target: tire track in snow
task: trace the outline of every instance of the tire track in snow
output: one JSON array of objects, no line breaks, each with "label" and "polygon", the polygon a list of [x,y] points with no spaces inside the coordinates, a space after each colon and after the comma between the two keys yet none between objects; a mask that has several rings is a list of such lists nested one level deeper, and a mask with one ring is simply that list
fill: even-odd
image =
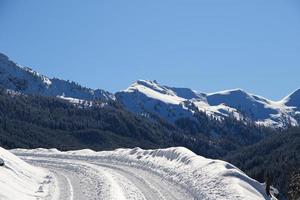
[{"label": "tire track in snow", "polygon": [[70,180],[66,175],[62,174],[65,178],[67,181],[69,189],[69,200],[73,200],[74,196],[73,188],[72,184]]},{"label": "tire track in snow", "polygon": [[[57,200],[64,199],[69,200],[73,200],[74,198],[74,193],[72,184],[69,178],[65,174],[61,172],[55,171],[55,169],[51,168],[51,171],[54,176],[55,176],[55,180],[54,191],[50,191],[52,192],[52,198],[50,198],[48,199]],[[60,188],[64,188],[63,191],[64,191],[62,194],[62,192],[58,190]],[[61,190],[63,189],[60,189]]]},{"label": "tire track in snow", "polygon": [[[143,193],[145,196],[147,200],[156,200],[158,199],[165,200],[164,196],[161,193],[158,189],[157,189],[150,183],[136,174],[137,173],[132,173],[117,167],[112,165],[100,163],[94,163],[107,169],[104,170],[112,171],[109,173],[117,173],[126,177],[136,184],[134,185],[139,188]],[[176,199],[175,197],[174,200]]]},{"label": "tire track in snow", "polygon": [[[49,168],[54,171],[56,171],[56,174],[66,174],[65,178],[71,182],[70,180],[77,176],[81,180],[80,183],[77,183],[73,180],[73,186],[82,191],[79,192],[80,194],[75,195],[75,200],[80,199],[98,199],[121,200],[131,199],[134,200],[144,200],[145,198],[141,191],[129,180],[125,177],[120,176],[119,174],[113,173],[109,173],[106,171],[102,170],[102,167],[85,162],[74,160],[65,159],[67,160],[58,159],[60,160],[48,158],[47,159],[43,158],[27,157],[26,159],[33,164],[37,164],[42,167]],[[85,192],[93,186],[97,188],[92,191]],[[65,197],[61,198],[62,199],[68,199]],[[78,187],[79,184],[82,187]],[[63,188],[65,191],[65,185]],[[70,175],[70,179],[68,178]]]},{"label": "tire track in snow", "polygon": [[[184,199],[186,200],[190,199],[194,199],[188,192],[181,188],[169,182],[167,182],[160,177],[156,175],[144,170],[126,166],[121,167],[115,164],[110,164],[98,162],[91,162],[98,165],[99,165],[117,172],[127,177],[134,182],[136,186],[140,188],[144,193],[147,198],[145,199],[150,200],[155,200],[159,199],[164,200],[180,200]],[[173,189],[176,188],[176,190]]]},{"label": "tire track in snow", "polygon": [[[191,195],[178,186],[171,183],[148,171],[128,166],[121,166],[114,163],[109,163],[105,161],[89,159],[81,159],[77,157],[69,157],[63,158],[47,157],[36,155],[31,155],[22,157],[30,162],[52,170],[59,174],[63,175],[65,179],[70,185],[70,189],[69,193],[73,195],[70,200],[84,199],[123,200],[185,200],[194,199]],[[63,197],[59,199],[65,200],[69,198]]]}]

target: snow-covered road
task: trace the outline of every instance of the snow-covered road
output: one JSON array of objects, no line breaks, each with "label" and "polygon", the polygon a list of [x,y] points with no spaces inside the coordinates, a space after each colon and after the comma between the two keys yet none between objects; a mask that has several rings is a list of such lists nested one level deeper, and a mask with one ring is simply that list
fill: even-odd
[{"label": "snow-covered road", "polygon": [[34,165],[43,167],[49,169],[53,174],[55,178],[58,190],[56,190],[47,198],[57,200],[84,200],[96,199],[119,200],[127,199],[136,200],[161,200],[159,199],[167,200],[196,199],[193,195],[179,185],[173,183],[147,170],[139,168],[127,166],[122,166],[97,159],[86,159],[82,160],[78,158],[74,159],[70,158],[61,158],[40,156],[36,155],[23,157],[24,160]]},{"label": "snow-covered road", "polygon": [[[40,174],[36,178],[34,187],[38,188],[37,192],[27,195],[29,200],[87,200],[91,199],[110,200],[192,200],[257,200],[270,199],[265,193],[264,185],[250,178],[240,170],[229,163],[219,160],[207,159],[197,155],[185,148],[181,147],[172,147],[165,149],[144,150],[139,148],[129,149],[119,149],[112,151],[105,151],[97,152],[87,149],[75,151],[62,152],[55,149],[34,149],[30,150],[22,149],[17,149],[10,151],[19,157],[13,157],[18,165],[15,166],[22,174],[23,169],[19,167],[26,164],[18,158],[21,158],[34,166],[29,169],[28,176],[34,177],[34,168],[42,170]],[[14,166],[13,162],[10,166]]]}]

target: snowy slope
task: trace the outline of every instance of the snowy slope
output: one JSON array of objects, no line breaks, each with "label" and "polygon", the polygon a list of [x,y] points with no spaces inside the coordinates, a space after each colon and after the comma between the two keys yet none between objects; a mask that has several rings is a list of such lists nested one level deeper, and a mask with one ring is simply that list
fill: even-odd
[{"label": "snowy slope", "polygon": [[210,105],[214,106],[224,104],[231,108],[235,109],[245,117],[249,118],[260,124],[267,126],[276,127],[280,127],[284,126],[288,122],[295,126],[298,125],[297,121],[293,117],[293,110],[284,104],[280,102],[276,102],[272,101],[260,96],[247,93],[241,89],[234,89],[236,90],[231,90],[213,93],[207,95],[207,100]]},{"label": "snowy slope", "polygon": [[129,88],[123,91],[116,93],[116,97],[128,110],[141,114],[146,115],[150,113],[157,115],[172,122],[183,117],[192,117],[195,112],[201,111],[220,120],[225,117],[233,116],[239,120],[245,118],[251,119],[258,124],[277,128],[278,127],[285,127],[288,123],[294,126],[298,125],[297,118],[295,117],[297,109],[299,106],[300,92],[296,92],[291,95],[284,101],[275,102],[259,96],[248,93],[240,89],[231,90],[207,94],[197,92],[187,88],[178,88],[163,86],[154,81],[139,80],[131,85]]},{"label": "snowy slope", "polygon": [[40,168],[32,166],[23,161],[8,151],[0,147],[0,158],[5,161],[5,166],[0,166],[0,199],[7,200],[36,200],[40,198],[45,198],[50,194],[48,194],[52,179],[47,170]]},{"label": "snowy slope", "polygon": [[0,53],[0,85],[5,88],[27,94],[39,94],[49,96],[62,96],[88,100],[99,99],[103,101],[114,99],[113,94],[99,89],[95,90],[83,87],[73,82],[62,80],[55,78],[51,79],[45,76],[38,73],[27,67],[23,67],[10,60],[8,57]]},{"label": "snowy slope", "polygon": [[295,91],[283,99],[282,102],[287,106],[291,107],[297,111],[299,111],[300,113],[300,89],[299,89]]},{"label": "snowy slope", "polygon": [[[74,195],[70,199],[127,199],[174,200],[178,199],[185,200],[193,199],[200,200],[213,200],[217,199],[222,200],[254,200],[271,199],[264,193],[264,185],[250,178],[241,171],[232,165],[224,161],[207,159],[197,155],[185,148],[181,147],[173,147],[173,148],[150,150],[143,150],[139,148],[129,149],[118,149],[114,151],[95,152],[91,150],[85,150],[62,152],[55,150],[40,149],[30,150],[17,149],[12,151],[25,159],[37,165],[41,165],[52,170],[57,174],[64,174],[64,179],[71,181],[69,186],[63,185],[61,189],[66,194]],[[64,180],[58,177],[56,180]]]},{"label": "snowy slope", "polygon": [[168,120],[173,121],[179,118],[186,117],[192,117],[193,110],[188,107],[186,103],[184,98],[179,96],[172,90],[166,87],[160,85],[153,81],[148,81],[140,80],[133,84],[126,90],[115,94],[117,100],[121,102],[126,108],[133,112],[145,115],[152,114],[156,114],[161,117]]}]

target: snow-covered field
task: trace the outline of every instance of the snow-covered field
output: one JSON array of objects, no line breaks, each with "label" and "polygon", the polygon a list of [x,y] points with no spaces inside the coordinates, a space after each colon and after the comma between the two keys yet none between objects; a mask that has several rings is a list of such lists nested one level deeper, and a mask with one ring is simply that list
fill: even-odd
[{"label": "snow-covered field", "polygon": [[264,185],[248,177],[241,171],[232,165],[223,161],[207,159],[197,155],[185,148],[179,147],[174,148],[151,150],[143,150],[139,148],[129,149],[119,149],[112,151],[95,152],[91,150],[85,150],[62,152],[55,149],[36,149],[30,150],[18,149],[10,151],[34,166],[27,164],[11,153],[1,148],[0,151],[0,156],[5,162],[5,166],[0,167],[0,199],[22,200],[31,199],[75,200],[102,199],[106,200],[138,199],[157,200],[161,199],[168,200],[185,199],[183,200],[196,199],[221,199],[232,200],[245,199],[250,200],[269,199],[264,192]]}]

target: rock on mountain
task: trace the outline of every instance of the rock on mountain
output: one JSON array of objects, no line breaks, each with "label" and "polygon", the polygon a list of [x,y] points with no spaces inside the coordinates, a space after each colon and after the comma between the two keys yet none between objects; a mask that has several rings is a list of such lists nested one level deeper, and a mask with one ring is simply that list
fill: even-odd
[{"label": "rock on mountain", "polygon": [[51,79],[45,76],[38,73],[27,67],[23,67],[10,60],[6,55],[0,53],[0,85],[5,88],[26,94],[39,94],[47,96],[62,96],[75,98],[80,99],[91,100],[98,99],[104,101],[114,99],[114,95],[106,91],[98,89],[94,90],[89,88],[83,87],[76,83],[58,79],[54,78]]}]

